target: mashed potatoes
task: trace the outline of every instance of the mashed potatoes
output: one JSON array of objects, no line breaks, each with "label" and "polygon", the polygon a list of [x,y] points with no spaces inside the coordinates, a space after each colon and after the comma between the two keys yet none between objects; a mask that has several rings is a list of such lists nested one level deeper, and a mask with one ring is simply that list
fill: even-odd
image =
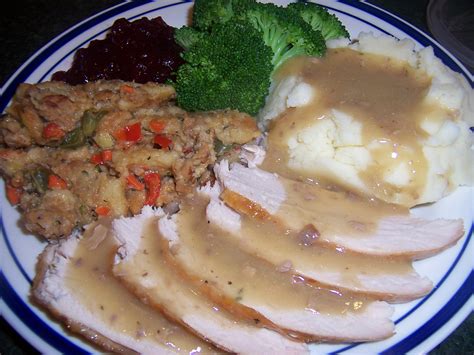
[{"label": "mashed potatoes", "polygon": [[291,62],[278,74],[266,105],[260,115],[261,125],[270,126],[268,143],[269,159],[281,154],[288,168],[306,177],[327,178],[376,196],[384,200],[409,206],[436,201],[461,185],[472,185],[474,181],[473,135],[469,128],[474,125],[474,91],[461,75],[452,71],[434,56],[431,47],[414,52],[414,43],[407,39],[399,41],[388,36],[375,37],[371,34],[362,33],[357,41],[350,43],[344,39],[329,43],[330,49],[325,59],[302,59]]}]

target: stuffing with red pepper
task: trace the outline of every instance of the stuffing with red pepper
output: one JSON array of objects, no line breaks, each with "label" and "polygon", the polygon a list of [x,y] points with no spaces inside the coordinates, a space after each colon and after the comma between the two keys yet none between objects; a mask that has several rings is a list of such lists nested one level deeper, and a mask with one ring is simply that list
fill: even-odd
[{"label": "stuffing with red pepper", "polygon": [[191,192],[199,185],[213,179],[212,167],[222,154],[232,154],[239,146],[252,140],[259,135],[255,120],[246,114],[228,110],[196,113],[188,113],[174,105],[175,92],[172,86],[154,83],[140,84],[116,80],[94,82],[74,86],[61,82],[47,82],[34,85],[21,83],[11,104],[0,121],[0,172],[6,183],[6,195],[11,204],[18,206],[22,214],[22,221],[26,229],[48,239],[56,239],[70,234],[73,230],[102,216],[114,217],[139,213],[144,205],[159,206],[175,205],[180,197]]}]

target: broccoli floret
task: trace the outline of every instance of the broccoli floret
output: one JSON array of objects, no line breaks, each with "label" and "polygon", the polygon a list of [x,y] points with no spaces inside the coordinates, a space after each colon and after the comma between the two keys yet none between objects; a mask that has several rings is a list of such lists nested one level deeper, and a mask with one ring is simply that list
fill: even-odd
[{"label": "broccoli floret", "polygon": [[193,12],[193,26],[189,28],[184,27],[176,31],[175,37],[178,43],[185,48],[183,59],[187,62],[178,69],[175,85],[178,105],[190,111],[201,111],[230,108],[255,115],[264,104],[270,85],[272,74],[288,59],[301,55],[322,56],[326,49],[325,40],[319,29],[313,29],[296,6],[293,10],[268,3],[259,3],[254,0],[196,0]]},{"label": "broccoli floret", "polygon": [[272,60],[275,70],[288,59],[299,55],[322,56],[325,52],[326,48],[324,39],[319,31],[315,31],[295,12],[286,11],[286,9],[272,4],[259,4],[246,11],[245,17],[255,28],[261,32],[265,43],[272,48],[274,54]]},{"label": "broccoli floret", "polygon": [[217,24],[221,24],[233,19],[239,19],[242,14],[249,8],[250,8],[256,4],[255,0],[195,0],[193,8],[192,21],[192,26],[197,29],[204,31],[207,31]]},{"label": "broccoli floret", "polygon": [[302,17],[304,21],[310,25],[313,30],[316,30],[321,32],[325,40],[340,38],[342,37],[349,38],[349,34],[344,26],[335,15],[331,14],[323,7],[314,3],[306,2],[301,2],[297,3],[292,3],[288,5],[288,9],[297,13]]},{"label": "broccoli floret", "polygon": [[205,34],[191,27],[187,26],[180,27],[182,28],[175,29],[174,36],[175,40],[180,46],[186,50],[191,48],[194,44],[200,41]]},{"label": "broccoli floret", "polygon": [[255,115],[263,105],[270,86],[270,79],[273,68],[271,61],[273,54],[271,49],[263,42],[261,34],[247,23],[235,20],[213,26],[209,35],[204,36],[187,51],[182,55],[186,62],[179,68],[175,85],[177,93],[177,102],[180,107],[190,111],[203,111],[229,108]]}]

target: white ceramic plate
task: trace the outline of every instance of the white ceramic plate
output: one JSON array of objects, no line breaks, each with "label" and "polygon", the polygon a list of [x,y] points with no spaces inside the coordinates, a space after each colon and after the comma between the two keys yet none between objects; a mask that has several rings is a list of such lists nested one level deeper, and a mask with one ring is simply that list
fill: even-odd
[{"label": "white ceramic plate", "polygon": [[[364,344],[312,345],[313,353],[408,353],[427,352],[437,345],[455,329],[473,309],[472,297],[474,281],[472,270],[473,251],[472,232],[472,223],[474,212],[474,188],[460,188],[455,193],[433,205],[413,210],[414,214],[430,217],[461,218],[465,221],[466,235],[453,247],[439,255],[414,264],[420,274],[428,276],[436,286],[430,294],[423,298],[407,304],[397,305],[393,318],[396,324],[396,335],[384,341]],[[24,234],[18,226],[19,214],[5,201],[3,184],[0,188],[1,216],[1,226],[0,247],[2,267],[0,277],[1,311],[6,320],[28,341],[42,353],[91,353],[97,350],[77,338],[66,334],[60,325],[49,319],[44,313],[29,302],[28,295],[37,256],[46,245],[33,236]],[[13,75],[2,89],[3,94],[0,100],[0,111],[4,110],[20,82],[35,83],[48,80],[53,72],[70,67],[74,51],[91,41],[102,36],[117,18],[124,17],[131,20],[145,16],[149,17],[162,16],[169,25],[176,26],[184,25],[187,13],[192,4],[186,1],[166,0],[157,2],[139,1],[125,2],[80,23],[42,48]],[[402,38],[408,37],[414,40],[419,48],[430,45],[434,47],[436,54],[453,70],[463,73],[472,84],[473,78],[457,60],[426,35],[402,20],[381,9],[366,3],[350,0],[338,1],[324,0],[318,1],[336,13],[354,37],[361,31],[371,31],[377,34],[386,33]],[[276,1],[283,4],[287,1]]]}]

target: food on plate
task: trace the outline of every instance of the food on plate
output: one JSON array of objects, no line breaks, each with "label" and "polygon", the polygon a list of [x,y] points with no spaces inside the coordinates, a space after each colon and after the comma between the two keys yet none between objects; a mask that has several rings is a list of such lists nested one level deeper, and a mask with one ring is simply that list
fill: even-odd
[{"label": "food on plate", "polygon": [[[318,243],[344,248],[344,250],[376,256],[401,256],[413,259],[421,259],[435,254],[455,244],[464,234],[463,220],[437,219],[424,219],[410,216],[408,209],[343,190],[328,190],[316,185],[284,178],[257,168],[248,168],[238,164],[229,165],[224,161],[215,166],[217,180],[224,191],[219,195],[225,203],[241,213],[264,220],[271,220],[278,224],[281,228],[309,232],[301,234],[303,238],[307,238],[310,230],[314,229]],[[229,225],[228,229],[237,230],[241,227]]]},{"label": "food on plate", "polygon": [[474,181],[473,165],[474,161],[473,135],[469,128],[474,122],[474,93],[462,76],[452,71],[434,56],[431,47],[414,52],[414,42],[407,39],[401,41],[385,35],[377,37],[370,34],[362,34],[353,42],[338,40],[328,42],[329,49],[323,58],[300,57],[287,63],[275,77],[272,91],[260,116],[262,126],[270,126],[268,140],[268,158],[263,168],[283,174],[327,181],[360,191],[386,201],[409,207],[438,200],[461,185],[472,185]]},{"label": "food on plate", "polygon": [[203,0],[194,2],[192,26],[185,26],[176,31],[176,40],[185,49],[183,56],[185,62],[177,71],[176,85],[178,105],[191,111],[211,110],[229,108],[255,115],[263,105],[270,86],[272,73],[290,58],[304,55],[311,56],[322,56],[326,50],[325,41],[330,38],[348,37],[348,33],[337,18],[328,14],[327,10],[315,4],[303,4],[283,7],[268,3],[261,3],[251,0]]},{"label": "food on plate", "polygon": [[52,81],[36,84],[21,84],[0,122],[0,171],[5,181],[7,200],[19,207],[26,230],[47,238],[48,245],[38,260],[37,274],[31,292],[33,300],[66,326],[107,351],[148,353],[228,351],[234,353],[308,353],[308,341],[355,342],[382,340],[395,334],[392,303],[411,301],[433,290],[430,277],[414,268],[412,261],[430,257],[455,244],[464,234],[463,220],[412,218],[409,207],[440,199],[461,184],[472,184],[472,153],[473,92],[463,80],[440,62],[429,48],[415,52],[412,41],[362,34],[353,42],[341,21],[318,4],[297,2],[284,7],[252,0],[196,0],[191,25],[173,29],[161,19],[117,20],[104,40],[97,40],[77,52],[70,70],[55,73]]},{"label": "food on plate", "polygon": [[67,148],[84,147],[90,138],[103,149],[112,148],[116,143],[113,128],[119,128],[122,121],[130,120],[129,114],[118,121],[103,117],[110,112],[123,111],[133,113],[140,110],[151,110],[166,106],[175,97],[175,91],[171,86],[149,83],[142,85],[118,80],[116,81],[100,81],[74,86],[54,81],[35,84],[24,83],[19,85],[11,103],[7,108],[1,122],[1,143],[12,148],[27,148],[34,145]]},{"label": "food on plate", "polygon": [[51,79],[65,82],[74,85],[101,80],[113,80],[117,79],[142,83],[152,82],[165,83],[169,80],[174,80],[176,69],[184,62],[180,55],[183,49],[174,41],[174,28],[170,26],[160,17],[149,19],[144,17],[130,22],[124,18],[117,19],[109,30],[105,38],[91,41],[87,46],[76,51],[72,65],[68,70],[55,72]]},{"label": "food on plate", "polygon": [[260,40],[260,35],[256,30],[247,28],[239,23],[229,22],[214,27],[212,36],[204,36],[190,46],[183,56],[186,61],[177,71],[176,89],[178,93],[177,102],[179,106],[191,111],[210,110],[226,107],[232,107],[241,111],[256,114],[263,103],[270,84],[270,78],[272,67],[270,60],[272,51]]},{"label": "food on plate", "polygon": [[101,222],[90,225],[82,236],[73,235],[54,244],[49,244],[38,258],[37,271],[32,289],[32,300],[44,308],[55,318],[61,320],[67,329],[83,337],[107,351],[117,353],[130,353],[159,354],[191,353],[204,352],[209,353],[217,351],[211,345],[191,334],[178,325],[169,321],[159,312],[144,304],[130,293],[112,274],[113,257],[120,245],[110,229],[110,220],[102,220]]},{"label": "food on plate", "polygon": [[113,229],[122,244],[117,256],[113,271],[120,280],[141,299],[145,300],[149,304],[161,310],[169,317],[222,349],[235,353],[247,354],[260,353],[284,353],[301,354],[309,352],[306,344],[294,341],[270,330],[257,326],[258,322],[242,319],[223,309],[203,295],[194,287],[183,279],[170,263],[164,259],[156,224],[159,217],[167,218],[161,210],[153,210],[149,207],[145,207],[141,214],[134,217],[123,217],[113,222]]},{"label": "food on plate", "polygon": [[[311,206],[304,206],[311,209],[309,213],[301,213],[305,226],[300,229],[292,229],[284,225],[282,226],[270,219],[266,221],[265,215],[261,216],[258,204],[245,204],[241,200],[229,196],[224,189],[221,197],[226,205],[238,211],[250,209],[246,214],[238,217],[237,222],[230,224],[219,221],[219,213],[207,214],[208,220],[219,225],[230,233],[229,235],[240,248],[269,262],[274,265],[279,265],[290,259],[296,273],[309,280],[340,289],[371,295],[379,299],[394,302],[402,302],[412,300],[428,293],[432,287],[431,281],[416,272],[408,258],[391,256],[382,257],[365,253],[354,252],[338,245],[329,245],[319,242],[319,237],[338,229],[341,221],[336,218],[330,221],[334,211],[327,206],[328,200],[320,199]],[[256,176],[255,181],[263,187],[260,194],[264,200],[270,200],[274,195],[267,192],[274,186],[268,187],[268,181],[260,179]],[[225,166],[218,166],[216,174],[225,187],[226,179],[222,170],[228,170]],[[342,223],[342,229],[355,238],[362,233],[354,228],[349,232],[351,226],[346,226]],[[313,216],[318,214],[325,206],[329,211],[314,224]],[[309,193],[291,196],[298,204],[309,196]],[[347,198],[344,193],[338,196],[331,196],[334,200]],[[275,199],[269,202],[274,204],[279,197],[276,193]],[[347,212],[337,210],[342,215]],[[235,169],[240,165],[236,164]]]},{"label": "food on plate", "polygon": [[[220,205],[214,200],[200,194],[187,199],[182,204],[179,212],[170,218],[161,218],[158,224],[160,233],[165,240],[163,256],[171,264],[204,294],[223,307],[242,317],[257,321],[262,326],[304,341],[349,341],[354,342],[378,340],[391,336],[394,330],[394,325],[390,319],[392,308],[386,303],[373,300],[362,294],[353,294],[335,289],[309,284],[293,271],[293,263],[290,254],[286,261],[276,266],[247,253],[239,248],[215,220],[226,221],[229,215],[221,212],[225,207]],[[217,195],[216,186],[202,188],[204,194]],[[207,211],[212,218],[208,217],[209,223],[201,223]]]},{"label": "food on plate", "polygon": [[102,216],[111,217],[139,213],[144,204],[158,206],[165,205],[172,209],[177,204],[178,196],[193,191],[194,187],[212,178],[209,168],[219,156],[232,155],[232,146],[246,143],[259,135],[255,120],[250,116],[234,111],[203,112],[190,114],[174,105],[175,92],[171,86],[153,83],[141,84],[119,81],[99,81],[94,83],[72,86],[59,82],[47,82],[34,85],[22,83],[0,124],[0,139],[4,146],[0,151],[0,170],[7,184],[7,196],[12,204],[18,204],[23,214],[23,223],[27,230],[49,239],[67,237],[76,227],[80,227]]}]

